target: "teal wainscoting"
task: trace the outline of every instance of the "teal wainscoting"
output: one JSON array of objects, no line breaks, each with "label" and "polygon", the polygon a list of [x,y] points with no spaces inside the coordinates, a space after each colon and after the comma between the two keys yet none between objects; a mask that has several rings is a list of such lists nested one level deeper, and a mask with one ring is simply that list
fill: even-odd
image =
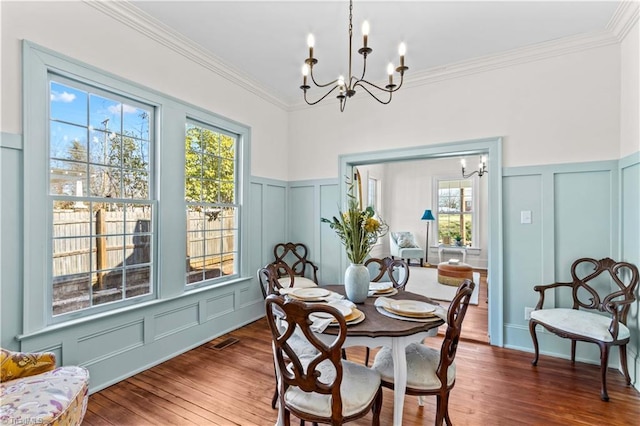
[{"label": "teal wainscoting", "polygon": [[4,143],[0,148],[2,203],[0,207],[2,222],[1,248],[2,252],[2,307],[2,346],[16,350],[35,351],[51,350],[56,353],[61,364],[85,365],[90,371],[91,379],[90,393],[97,391],[264,316],[264,304],[255,273],[260,266],[271,260],[273,245],[287,238],[288,183],[252,177],[248,188],[250,192],[248,234],[248,276],[213,288],[197,289],[178,296],[158,300],[49,327],[38,332],[22,335],[22,304],[21,268],[7,265],[23,265],[21,219],[22,199],[20,182],[21,178],[21,149]]},{"label": "teal wainscoting", "polygon": [[[504,309],[505,347],[528,351],[534,350],[524,313],[526,307],[534,307],[538,298],[532,286],[560,281],[570,281],[570,266],[576,258],[585,257],[623,259],[619,242],[620,225],[631,212],[624,204],[622,213],[619,201],[621,174],[618,161],[596,162],[523,167],[503,169],[504,253],[504,284],[505,290]],[[570,355],[570,342],[543,331],[539,336],[541,353],[569,359]],[[578,343],[576,358],[584,362],[599,364],[599,351],[596,345]],[[548,294],[544,306],[567,306],[568,295],[559,292]],[[520,224],[520,211],[532,211],[532,224]],[[619,367],[618,350],[613,350],[610,357],[610,366]],[[629,319],[636,324],[634,342],[638,338],[637,317]],[[635,347],[630,348],[630,353],[637,355],[637,342]],[[638,213],[636,208],[634,228],[636,233]]]},{"label": "teal wainscoting", "polygon": [[[620,208],[621,212],[620,219],[621,226],[620,239],[620,258],[634,264],[640,268],[640,151],[620,160]],[[640,300],[636,300],[631,309],[628,322],[632,337],[628,349],[629,370],[635,387],[640,391]],[[640,288],[636,294],[640,295]]]},{"label": "teal wainscoting", "polygon": [[339,269],[340,259],[344,252],[338,238],[328,225],[320,223],[321,217],[332,217],[338,213],[339,199],[339,188],[337,179],[323,180],[294,181],[289,183],[290,197],[290,207],[289,211],[290,225],[288,234],[291,241],[304,243],[309,249],[309,257],[319,267],[318,274],[319,281],[323,284],[342,283],[342,273]]},{"label": "teal wainscoting", "polygon": [[19,350],[19,343],[14,337],[22,331],[22,317],[23,295],[22,289],[23,269],[17,265],[22,265],[23,242],[21,229],[23,225],[22,196],[23,156],[21,135],[2,132],[0,136],[0,293],[0,346],[12,350]]}]

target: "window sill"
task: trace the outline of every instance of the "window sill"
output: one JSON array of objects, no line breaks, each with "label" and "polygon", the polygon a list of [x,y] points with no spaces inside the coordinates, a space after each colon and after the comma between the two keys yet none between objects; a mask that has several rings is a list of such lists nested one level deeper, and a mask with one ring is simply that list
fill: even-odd
[{"label": "window sill", "polygon": [[33,332],[16,336],[16,340],[20,341],[73,327],[116,316],[154,306],[160,306],[162,304],[189,297],[193,297],[194,294],[198,294],[228,286],[251,280],[253,277],[240,277],[235,279],[227,281],[214,285],[191,289],[186,289],[182,294],[171,297],[160,299],[156,299],[107,311],[69,320],[62,323],[52,324]]}]

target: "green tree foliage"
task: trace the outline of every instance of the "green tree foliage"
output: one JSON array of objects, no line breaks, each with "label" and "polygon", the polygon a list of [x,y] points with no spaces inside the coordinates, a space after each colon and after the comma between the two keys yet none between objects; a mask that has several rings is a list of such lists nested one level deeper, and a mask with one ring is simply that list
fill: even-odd
[{"label": "green tree foliage", "polygon": [[185,168],[186,186],[185,197],[188,202],[215,204],[232,204],[235,200],[235,138],[198,126],[188,124],[186,129],[185,146],[185,153],[186,157]]}]

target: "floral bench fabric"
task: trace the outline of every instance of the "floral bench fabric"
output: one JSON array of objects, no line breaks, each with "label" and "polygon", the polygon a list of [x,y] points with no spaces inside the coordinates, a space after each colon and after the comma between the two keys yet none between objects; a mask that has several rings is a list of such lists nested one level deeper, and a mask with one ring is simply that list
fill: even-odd
[{"label": "floral bench fabric", "polygon": [[55,365],[55,357],[53,353],[32,354],[13,352],[2,349],[0,356],[1,364],[0,403],[0,424],[9,424],[80,425],[87,409],[89,373],[84,367],[66,366],[52,369]]}]

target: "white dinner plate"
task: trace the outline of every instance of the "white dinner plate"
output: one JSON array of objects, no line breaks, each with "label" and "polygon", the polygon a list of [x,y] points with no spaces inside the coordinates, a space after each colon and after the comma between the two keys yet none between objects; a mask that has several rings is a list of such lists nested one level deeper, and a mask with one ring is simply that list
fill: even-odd
[{"label": "white dinner plate", "polygon": [[432,316],[435,311],[436,306],[425,302],[409,300],[394,300],[389,303],[387,309],[394,313],[401,315],[420,317]]},{"label": "white dinner plate", "polygon": [[369,289],[369,291],[380,291],[387,290],[393,286],[392,282],[388,281],[390,282],[370,282]]},{"label": "white dinner plate", "polygon": [[329,296],[330,291],[320,288],[296,288],[289,292],[289,295],[298,299],[307,300],[316,300],[325,297]]}]

